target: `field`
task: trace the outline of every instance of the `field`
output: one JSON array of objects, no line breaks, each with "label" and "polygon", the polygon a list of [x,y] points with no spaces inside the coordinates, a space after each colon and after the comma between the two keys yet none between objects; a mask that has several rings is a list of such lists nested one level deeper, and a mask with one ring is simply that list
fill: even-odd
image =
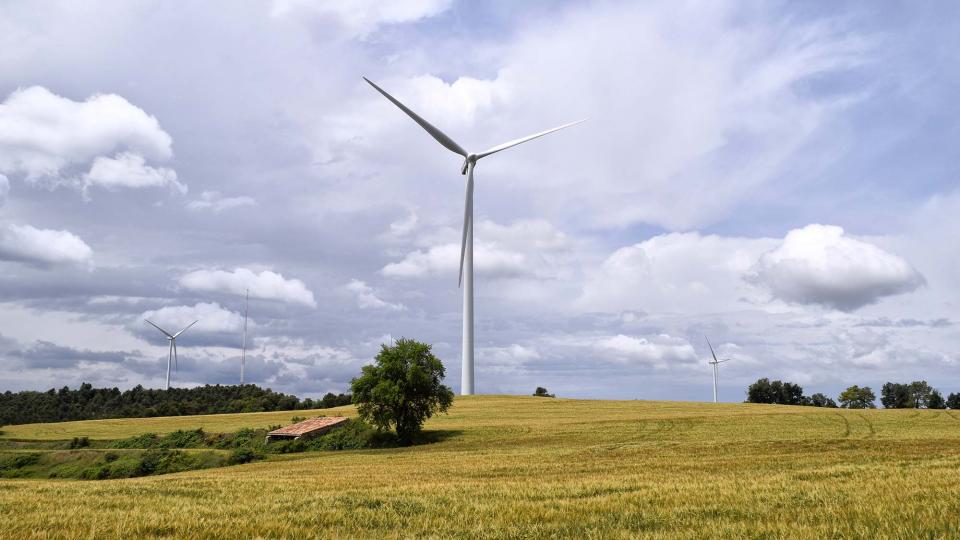
[{"label": "field", "polygon": [[[259,537],[268,538],[426,537],[731,538],[950,538],[960,533],[960,411],[894,410],[858,411],[765,405],[627,401],[592,401],[523,397],[477,396],[457,399],[451,412],[427,423],[440,442],[402,449],[310,453],[282,460],[124,480],[0,480],[1,536],[13,538],[94,537]],[[85,436],[95,439],[116,439],[144,433],[201,427],[212,433],[289,422],[293,415],[310,416],[302,411],[290,412],[76,422],[3,427],[3,437],[46,441]],[[319,410],[317,414],[353,413],[347,408]]]}]

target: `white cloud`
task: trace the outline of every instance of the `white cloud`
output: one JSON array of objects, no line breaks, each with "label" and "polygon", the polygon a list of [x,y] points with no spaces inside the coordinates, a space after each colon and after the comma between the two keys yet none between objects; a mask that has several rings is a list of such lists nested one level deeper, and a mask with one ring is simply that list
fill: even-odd
[{"label": "white cloud", "polygon": [[352,37],[363,38],[384,25],[415,22],[422,19],[434,16],[444,11],[452,4],[452,0],[397,0],[390,2],[382,2],[375,0],[354,0],[346,3],[336,0],[273,0],[272,15],[276,17],[305,12],[313,13],[318,16],[332,18]]},{"label": "white cloud", "polygon": [[316,307],[316,302],[313,294],[300,279],[286,279],[281,274],[267,270],[258,273],[246,268],[237,268],[232,271],[218,270],[199,270],[187,273],[180,278],[179,283],[184,288],[197,291],[212,292],[222,292],[243,295],[248,288],[250,296],[256,298],[303,304],[312,307]]},{"label": "white cloud", "polygon": [[[555,262],[567,255],[571,242],[566,235],[554,228],[550,223],[540,220],[518,220],[506,226],[487,220],[477,222],[474,245],[474,267],[476,272],[490,278],[543,277],[553,276],[562,269]],[[460,254],[460,231],[445,229],[438,234],[424,236],[419,240],[431,246],[408,253],[401,261],[387,264],[381,271],[384,276],[410,278],[441,274],[455,274],[459,270]],[[456,242],[447,241],[456,234]]]},{"label": "white cloud", "polygon": [[381,309],[397,311],[407,309],[403,304],[386,302],[377,296],[376,291],[361,280],[353,279],[345,286],[346,290],[353,294],[356,299],[358,306],[362,309]]},{"label": "white cloud", "polygon": [[111,190],[122,187],[129,188],[164,187],[169,186],[184,195],[187,191],[187,186],[177,181],[177,175],[174,170],[161,167],[157,168],[146,165],[143,156],[128,152],[123,152],[112,158],[100,156],[95,159],[89,171],[83,177],[83,187],[85,194],[88,188],[96,186]]},{"label": "white cloud", "polygon": [[[222,332],[226,333],[239,332],[243,326],[243,315],[224,309],[217,303],[198,303],[193,306],[170,306],[144,312],[135,323],[139,327],[143,319],[148,319],[171,333],[178,331],[196,320],[200,321],[191,329],[191,333],[213,333]],[[250,321],[249,326],[255,326]]]},{"label": "white cloud", "polygon": [[186,205],[187,208],[194,211],[209,210],[215,213],[219,213],[226,210],[247,206],[256,206],[257,202],[254,198],[247,196],[225,197],[218,191],[203,191],[198,199],[189,201]]},{"label": "white cloud", "polygon": [[68,231],[62,230],[39,229],[28,225],[17,225],[10,224],[0,226],[0,260],[20,261],[43,266],[70,263],[75,264],[84,263],[88,264],[92,262],[93,251],[81,238]]},{"label": "white cloud", "polygon": [[62,182],[61,175],[68,174],[73,167],[86,166],[97,158],[124,152],[153,159],[169,159],[172,155],[172,139],[160,126],[158,120],[116,94],[96,94],[81,103],[59,96],[39,85],[14,91],[0,106],[0,172],[7,174],[23,174],[29,182],[50,179]]},{"label": "white cloud", "polygon": [[696,352],[690,343],[683,339],[664,334],[652,337],[636,337],[619,334],[614,336],[605,337],[594,340],[593,345],[607,356],[621,362],[641,364],[657,368],[667,368],[680,364],[687,364],[696,363],[698,359]]},{"label": "white cloud", "polygon": [[925,283],[924,279],[907,261],[872,244],[846,236],[841,227],[813,224],[789,232],[779,247],[764,254],[750,272],[748,281],[767,287],[774,296],[785,301],[803,304],[817,304],[845,311],[850,311],[878,301],[883,297],[913,291]]},{"label": "white cloud", "polygon": [[589,274],[577,304],[581,309],[607,311],[639,310],[657,313],[708,313],[751,306],[763,300],[763,296],[741,278],[754,265],[763,252],[775,246],[777,241],[773,239],[753,239],[689,233],[672,233],[656,236],[646,241],[618,249],[603,261],[599,268]]}]

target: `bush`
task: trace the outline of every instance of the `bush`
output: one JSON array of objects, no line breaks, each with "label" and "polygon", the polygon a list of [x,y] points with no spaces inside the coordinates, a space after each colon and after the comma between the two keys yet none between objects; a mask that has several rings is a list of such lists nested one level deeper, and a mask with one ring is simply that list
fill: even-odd
[{"label": "bush", "polygon": [[71,449],[85,448],[90,446],[88,437],[73,437],[69,445],[70,450]]},{"label": "bush", "polygon": [[264,456],[250,448],[244,447],[236,448],[231,454],[227,461],[228,464],[232,465],[249,463],[253,461],[263,459]]},{"label": "bush", "polygon": [[18,453],[8,455],[0,456],[0,472],[12,471],[38,463],[42,455],[38,453]]}]

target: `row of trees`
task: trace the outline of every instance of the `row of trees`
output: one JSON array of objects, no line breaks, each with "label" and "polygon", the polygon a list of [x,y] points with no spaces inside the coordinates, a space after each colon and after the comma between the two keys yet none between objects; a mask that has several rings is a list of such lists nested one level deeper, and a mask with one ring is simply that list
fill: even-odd
[{"label": "row of trees", "polygon": [[110,418],[168,416],[223,413],[254,412],[323,408],[351,404],[351,395],[327,393],[322,399],[300,399],[295,396],[275,392],[252,384],[231,386],[210,385],[193,388],[147,389],[139,385],[123,392],[116,388],[94,388],[87,382],[75,390],[65,387],[44,392],[30,391],[0,393],[0,425]]},{"label": "row of trees", "polygon": [[[763,378],[747,387],[747,402],[809,406],[859,409],[876,408],[876,396],[870,387],[854,385],[841,392],[836,401],[821,393],[805,396],[801,386],[793,383]],[[909,383],[899,383],[887,382],[881,389],[881,403],[884,408],[899,408],[960,409],[960,393],[952,393],[945,399],[939,391],[933,388],[925,381],[916,381]]]}]

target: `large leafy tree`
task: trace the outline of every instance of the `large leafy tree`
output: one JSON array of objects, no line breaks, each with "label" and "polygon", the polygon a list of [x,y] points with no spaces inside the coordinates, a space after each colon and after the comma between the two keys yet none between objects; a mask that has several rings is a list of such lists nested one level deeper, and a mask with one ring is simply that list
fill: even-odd
[{"label": "large leafy tree", "polygon": [[870,387],[860,387],[857,385],[852,385],[842,392],[838,397],[841,408],[860,409],[875,408],[875,395]]},{"label": "large leafy tree", "polygon": [[748,397],[747,401],[751,403],[762,403],[796,405],[800,405],[804,403],[803,390],[801,386],[793,383],[776,380],[771,382],[768,378],[762,378],[748,387]]},{"label": "large leafy tree", "polygon": [[407,339],[400,339],[392,346],[382,345],[374,364],[362,367],[362,375],[352,380],[353,401],[357,406],[360,417],[383,430],[394,428],[401,442],[409,445],[426,420],[437,413],[447,411],[453,401],[453,391],[442,383],[445,373],[443,363],[432,354],[430,345]]}]

